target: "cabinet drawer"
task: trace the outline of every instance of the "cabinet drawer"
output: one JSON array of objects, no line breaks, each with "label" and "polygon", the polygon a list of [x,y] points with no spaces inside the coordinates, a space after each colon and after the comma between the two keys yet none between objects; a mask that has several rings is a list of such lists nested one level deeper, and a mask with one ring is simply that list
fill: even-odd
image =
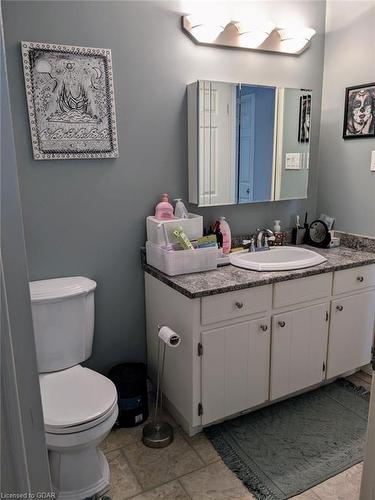
[{"label": "cabinet drawer", "polygon": [[257,313],[262,313],[270,310],[272,297],[272,285],[267,285],[259,287],[216,295],[202,298],[201,321],[203,325],[219,322]]},{"label": "cabinet drawer", "polygon": [[287,281],[274,284],[274,291],[273,304],[274,308],[279,308],[291,305],[307,302],[318,299],[327,297],[330,295],[332,280],[332,273],[325,274]]},{"label": "cabinet drawer", "polygon": [[334,272],[333,295],[359,290],[375,286],[375,264],[365,266],[339,271]]}]

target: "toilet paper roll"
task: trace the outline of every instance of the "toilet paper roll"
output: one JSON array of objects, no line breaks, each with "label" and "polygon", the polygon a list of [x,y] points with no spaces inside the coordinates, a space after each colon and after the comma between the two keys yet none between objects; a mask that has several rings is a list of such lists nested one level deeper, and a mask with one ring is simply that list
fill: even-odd
[{"label": "toilet paper roll", "polygon": [[163,326],[159,328],[158,337],[169,346],[174,348],[178,347],[181,343],[181,337],[175,332],[170,328],[167,326]]}]

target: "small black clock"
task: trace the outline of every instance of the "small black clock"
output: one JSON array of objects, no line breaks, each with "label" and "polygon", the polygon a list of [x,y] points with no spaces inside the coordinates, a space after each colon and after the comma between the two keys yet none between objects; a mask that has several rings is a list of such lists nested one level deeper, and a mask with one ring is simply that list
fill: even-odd
[{"label": "small black clock", "polygon": [[329,231],[328,227],[326,223],[318,219],[318,220],[313,221],[310,225],[308,229],[308,239],[307,243],[313,246],[323,248],[327,248],[331,240],[331,235]]}]

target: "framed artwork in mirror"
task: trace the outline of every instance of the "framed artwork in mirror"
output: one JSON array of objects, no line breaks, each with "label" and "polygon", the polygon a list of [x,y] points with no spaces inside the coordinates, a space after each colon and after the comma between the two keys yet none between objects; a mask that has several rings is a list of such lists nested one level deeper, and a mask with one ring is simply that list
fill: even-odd
[{"label": "framed artwork in mirror", "polygon": [[298,138],[298,142],[303,143],[307,143],[310,141],[311,107],[311,95],[303,95],[300,97],[299,120]]},{"label": "framed artwork in mirror", "polygon": [[375,81],[374,83],[364,84],[346,88],[345,99],[345,109],[344,116],[343,137],[345,139],[364,138],[375,138]]},{"label": "framed artwork in mirror", "polygon": [[66,45],[22,41],[21,45],[33,154],[35,160],[113,158],[118,157],[118,149],[113,81],[111,49],[81,47]]}]

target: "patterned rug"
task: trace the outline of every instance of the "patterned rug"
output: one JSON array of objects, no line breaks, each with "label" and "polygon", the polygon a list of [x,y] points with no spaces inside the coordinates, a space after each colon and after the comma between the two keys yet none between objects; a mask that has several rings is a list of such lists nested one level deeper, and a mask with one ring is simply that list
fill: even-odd
[{"label": "patterned rug", "polygon": [[261,500],[285,500],[303,492],[363,460],[369,402],[369,392],[341,378],[340,380],[321,388],[205,429],[207,435],[226,464],[242,481],[255,497]]}]

